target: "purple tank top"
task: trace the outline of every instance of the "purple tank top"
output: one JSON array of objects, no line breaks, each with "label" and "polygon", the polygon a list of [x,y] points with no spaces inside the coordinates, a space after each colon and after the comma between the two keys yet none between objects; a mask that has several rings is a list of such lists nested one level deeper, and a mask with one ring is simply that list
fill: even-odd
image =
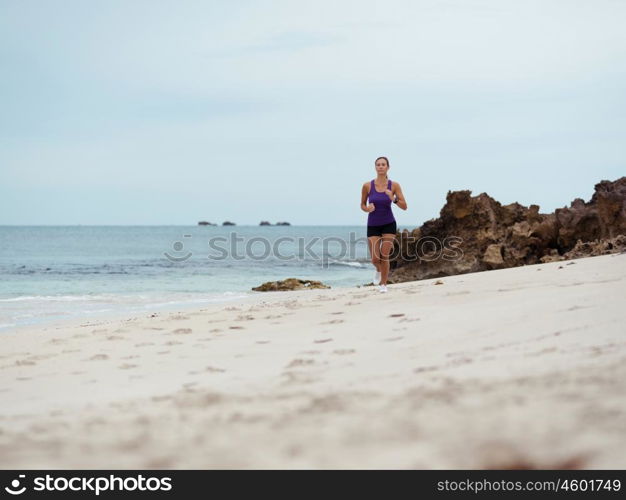
[{"label": "purple tank top", "polygon": [[[367,224],[369,226],[383,225],[396,221],[392,211],[391,206],[392,201],[387,195],[386,193],[376,191],[375,186],[375,180],[373,179],[370,183],[370,189],[368,197],[368,203],[373,203],[375,206],[375,210],[369,213]],[[391,180],[388,180],[387,189],[391,190],[392,185]]]}]

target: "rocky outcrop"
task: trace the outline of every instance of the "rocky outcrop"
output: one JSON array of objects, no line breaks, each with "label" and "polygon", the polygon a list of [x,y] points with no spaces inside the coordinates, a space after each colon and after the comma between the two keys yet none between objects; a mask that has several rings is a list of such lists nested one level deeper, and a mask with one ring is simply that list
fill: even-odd
[{"label": "rocky outcrop", "polygon": [[222,224],[222,226],[232,226],[237,225],[233,222],[229,221],[224,221]]},{"label": "rocky outcrop", "polygon": [[595,185],[595,191],[589,203],[577,197],[568,207],[561,208],[550,214],[540,214],[538,205],[523,206],[518,202],[503,206],[484,192],[474,197],[469,190],[449,191],[439,218],[430,220],[410,233],[406,230],[397,234],[391,265],[393,270],[388,282],[397,282],[430,278],[539,263],[621,251],[626,231],[626,176],[614,181],[604,180]]},{"label": "rocky outcrop", "polygon": [[290,223],[285,221],[280,221],[275,224],[278,226],[290,226]]},{"label": "rocky outcrop", "polygon": [[216,226],[217,224],[206,221],[200,221],[199,220],[198,225],[205,226]]},{"label": "rocky outcrop", "polygon": [[262,226],[269,226],[272,224],[268,221],[261,221],[259,225]]},{"label": "rocky outcrop", "polygon": [[266,282],[257,287],[253,287],[252,290],[265,292],[266,291],[282,291],[306,289],[323,289],[330,288],[330,286],[326,285],[319,281],[311,280],[305,280],[294,278],[288,278],[284,280]]}]

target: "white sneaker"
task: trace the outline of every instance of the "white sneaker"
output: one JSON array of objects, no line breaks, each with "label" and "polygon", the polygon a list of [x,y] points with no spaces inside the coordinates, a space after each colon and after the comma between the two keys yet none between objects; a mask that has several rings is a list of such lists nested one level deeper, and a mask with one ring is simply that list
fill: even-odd
[{"label": "white sneaker", "polygon": [[382,293],[386,293],[388,291],[386,285],[380,285],[379,288],[379,292]]},{"label": "white sneaker", "polygon": [[374,284],[377,285],[379,284],[381,279],[381,275],[380,271],[376,271],[374,277]]}]

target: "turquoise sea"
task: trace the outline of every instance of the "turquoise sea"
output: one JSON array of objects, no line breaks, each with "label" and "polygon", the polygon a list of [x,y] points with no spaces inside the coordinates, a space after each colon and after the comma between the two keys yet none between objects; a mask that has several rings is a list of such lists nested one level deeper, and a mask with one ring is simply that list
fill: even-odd
[{"label": "turquoise sea", "polygon": [[365,226],[0,226],[0,331],[17,326],[76,316],[92,317],[113,312],[151,312],[232,300],[258,293],[250,289],[266,281],[293,277],[319,280],[333,287],[355,286],[371,282],[373,269],[368,256]]}]

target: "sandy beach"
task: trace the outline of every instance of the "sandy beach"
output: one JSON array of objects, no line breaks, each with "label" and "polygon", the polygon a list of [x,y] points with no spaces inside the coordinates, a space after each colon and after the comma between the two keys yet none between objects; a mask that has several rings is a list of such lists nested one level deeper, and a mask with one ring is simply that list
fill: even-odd
[{"label": "sandy beach", "polygon": [[57,322],[3,333],[0,355],[0,466],[4,468],[420,468],[626,468],[626,253],[393,284],[386,295],[371,287],[263,293],[234,302],[175,312]]}]

